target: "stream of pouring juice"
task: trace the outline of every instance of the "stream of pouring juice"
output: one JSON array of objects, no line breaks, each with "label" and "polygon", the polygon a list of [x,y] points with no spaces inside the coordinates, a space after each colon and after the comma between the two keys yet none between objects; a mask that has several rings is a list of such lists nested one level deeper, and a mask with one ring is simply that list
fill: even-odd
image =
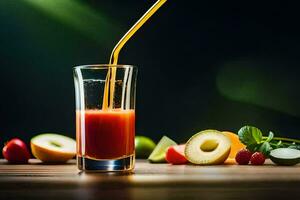
[{"label": "stream of pouring juice", "polygon": [[[78,111],[76,114],[77,126],[82,126],[80,123],[84,117],[84,127],[77,127],[77,138],[81,138],[77,145],[79,150],[78,155],[82,156],[84,154],[87,158],[99,160],[104,159],[119,159],[128,157],[134,155],[135,120],[135,110],[128,108],[114,108],[114,99],[116,76],[117,68],[114,66],[117,65],[119,52],[124,45],[145,22],[167,1],[165,0],[158,0],[137,22],[123,37],[117,44],[113,50],[111,56],[105,83],[103,98],[102,109],[100,110],[92,110]],[[78,134],[85,134],[85,141],[81,141],[82,137]],[[85,133],[78,131],[83,129]],[[81,152],[83,148],[86,152]],[[85,144],[85,148],[81,146]]]},{"label": "stream of pouring juice", "polygon": [[[121,39],[114,48],[111,54],[110,61],[110,65],[117,65],[119,53],[128,40],[133,36],[140,27],[142,27],[145,22],[163,5],[167,0],[158,0],[141,18],[137,21]],[[109,67],[106,79],[106,82],[104,90],[102,109],[104,110],[111,109],[113,108],[113,104],[115,85],[116,71],[116,67]]]}]

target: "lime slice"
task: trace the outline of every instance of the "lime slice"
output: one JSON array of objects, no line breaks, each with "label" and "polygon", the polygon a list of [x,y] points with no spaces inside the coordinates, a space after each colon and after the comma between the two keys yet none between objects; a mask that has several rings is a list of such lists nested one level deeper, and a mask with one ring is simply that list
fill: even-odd
[{"label": "lime slice", "polygon": [[153,140],[147,137],[143,136],[136,136],[135,139],[135,149],[136,157],[139,158],[147,158],[154,149],[156,145]]},{"label": "lime slice", "polygon": [[149,161],[153,163],[159,163],[166,162],[165,157],[166,152],[168,148],[169,147],[173,145],[177,145],[178,144],[166,136],[163,136],[162,138],[156,146],[155,148],[148,158]]}]

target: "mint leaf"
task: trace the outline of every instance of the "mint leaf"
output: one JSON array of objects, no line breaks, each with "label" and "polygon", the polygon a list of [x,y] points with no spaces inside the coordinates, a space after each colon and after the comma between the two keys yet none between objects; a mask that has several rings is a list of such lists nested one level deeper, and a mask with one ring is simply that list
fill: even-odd
[{"label": "mint leaf", "polygon": [[257,143],[261,143],[261,142],[263,138],[262,137],[262,133],[259,129],[255,127],[251,127],[252,135],[256,141]]},{"label": "mint leaf", "polygon": [[250,146],[260,144],[262,141],[262,133],[258,128],[250,126],[244,126],[238,131],[238,135],[241,142],[247,146]]},{"label": "mint leaf", "polygon": [[282,143],[281,139],[280,141],[277,142],[279,143],[276,144],[279,148]]},{"label": "mint leaf", "polygon": [[272,148],[269,142],[266,141],[262,143],[258,149],[259,152],[262,152],[267,158],[269,156],[270,152],[272,149]]},{"label": "mint leaf", "polygon": [[246,148],[251,152],[255,152],[259,150],[258,149],[260,146],[256,144],[250,144],[249,146],[248,144]]},{"label": "mint leaf", "polygon": [[270,142],[273,138],[274,136],[273,132],[270,131],[267,139],[266,138],[266,142]]}]

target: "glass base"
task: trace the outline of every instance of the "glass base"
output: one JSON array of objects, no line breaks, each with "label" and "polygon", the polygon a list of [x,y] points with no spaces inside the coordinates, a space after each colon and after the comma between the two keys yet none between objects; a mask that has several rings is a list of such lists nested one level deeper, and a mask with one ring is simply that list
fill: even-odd
[{"label": "glass base", "polygon": [[98,160],[84,157],[80,156],[77,156],[77,163],[78,169],[83,171],[98,172],[129,172],[133,170],[134,166],[135,158],[134,154],[127,157],[126,157],[118,159],[107,160],[109,159],[103,160]]}]

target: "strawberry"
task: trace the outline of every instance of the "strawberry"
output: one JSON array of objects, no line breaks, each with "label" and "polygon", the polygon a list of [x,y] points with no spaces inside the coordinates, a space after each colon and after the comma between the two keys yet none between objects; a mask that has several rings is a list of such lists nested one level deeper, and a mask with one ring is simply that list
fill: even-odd
[{"label": "strawberry", "polygon": [[265,161],[265,155],[264,157],[263,153],[259,152],[255,152],[251,157],[250,161],[252,165],[263,165]]},{"label": "strawberry", "polygon": [[247,165],[249,162],[252,155],[252,153],[247,149],[241,149],[236,155],[235,159],[238,164],[241,165]]}]

